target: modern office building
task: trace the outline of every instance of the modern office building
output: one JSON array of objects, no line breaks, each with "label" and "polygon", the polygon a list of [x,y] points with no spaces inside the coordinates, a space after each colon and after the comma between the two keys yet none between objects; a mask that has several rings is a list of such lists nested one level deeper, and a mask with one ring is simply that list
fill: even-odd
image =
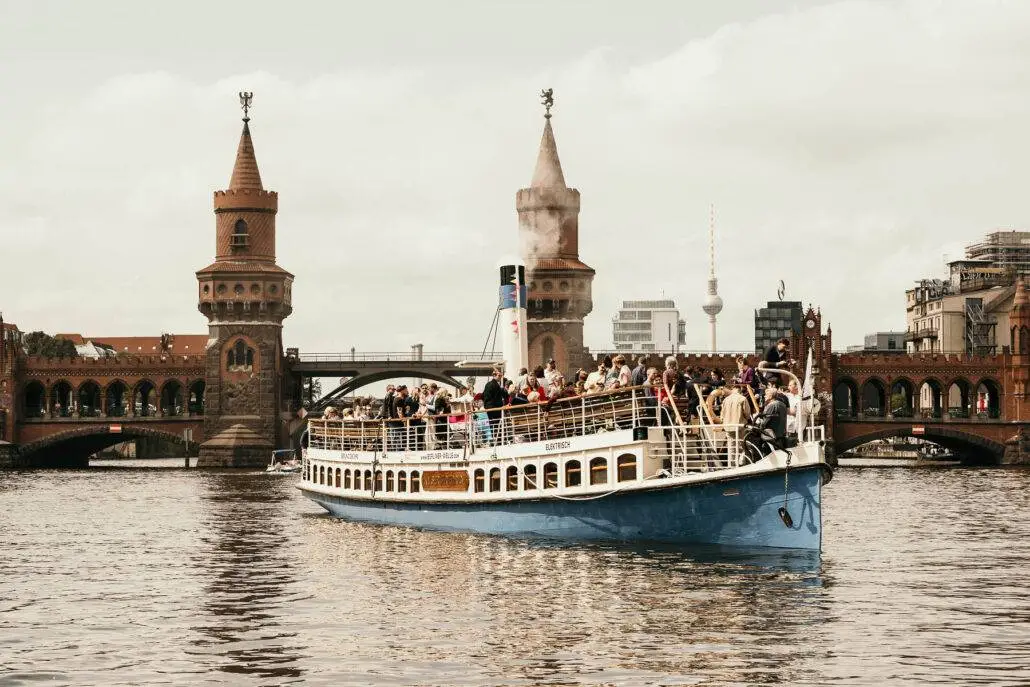
[{"label": "modern office building", "polygon": [[801,333],[803,313],[802,303],[798,301],[770,301],[765,308],[756,309],[754,316],[755,331],[754,338],[756,352],[760,353],[765,351],[781,338],[790,338],[793,333]]},{"label": "modern office building", "polygon": [[681,318],[673,300],[631,300],[622,302],[622,307],[613,319],[613,340],[615,351],[676,353],[685,342],[686,322]]}]

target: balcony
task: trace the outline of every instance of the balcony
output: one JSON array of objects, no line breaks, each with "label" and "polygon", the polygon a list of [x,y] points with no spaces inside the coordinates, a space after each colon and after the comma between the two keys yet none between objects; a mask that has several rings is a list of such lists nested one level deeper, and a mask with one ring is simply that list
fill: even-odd
[{"label": "balcony", "polygon": [[906,332],[905,337],[905,342],[918,341],[924,339],[937,339],[939,336],[939,331],[932,329],[921,329],[919,330]]}]

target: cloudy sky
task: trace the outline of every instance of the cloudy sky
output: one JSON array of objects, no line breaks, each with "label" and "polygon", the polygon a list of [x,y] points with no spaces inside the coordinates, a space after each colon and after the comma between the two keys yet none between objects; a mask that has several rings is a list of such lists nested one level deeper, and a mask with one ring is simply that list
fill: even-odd
[{"label": "cloudy sky", "polygon": [[611,347],[611,319],[621,299],[672,296],[688,321],[688,348],[702,349],[707,341],[700,304],[706,284],[708,204],[717,206],[722,349],[750,349],[754,313],[784,279],[788,297],[820,306],[840,349],[872,331],[904,327],[904,290],[917,278],[941,274],[944,256],[960,257],[963,245],[996,228],[1028,228],[1030,143],[1030,1],[683,2],[260,2],[0,2],[0,263],[4,271],[0,310],[24,329],[123,335],[205,331],[196,306],[195,270],[211,262],[214,246],[211,191],[227,186],[239,133],[238,90],[255,91],[252,128],[265,187],[279,191],[278,263],[295,273],[294,315],[286,322],[285,343],[307,351],[402,350],[419,341],[429,350],[479,349],[494,313],[497,260],[518,249],[514,193],[530,181],[543,121],[537,95],[542,86],[556,89],[555,131],[567,182],[581,190],[580,257],[598,270],[586,340],[594,349]]}]

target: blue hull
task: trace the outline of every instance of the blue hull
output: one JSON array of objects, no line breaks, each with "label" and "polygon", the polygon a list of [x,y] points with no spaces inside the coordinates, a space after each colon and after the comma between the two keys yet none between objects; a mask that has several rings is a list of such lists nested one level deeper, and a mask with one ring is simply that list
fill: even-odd
[{"label": "blue hull", "polygon": [[419,503],[352,499],[305,490],[305,494],[339,519],[410,526],[436,530],[473,532],[496,535],[551,538],[578,541],[603,540],[709,544],[748,547],[768,547],[819,550],[821,546],[821,468],[813,467],[789,472],[788,508],[793,524],[788,528],[777,512],[784,502],[783,472],[671,487],[656,486],[646,491],[621,492],[595,500],[534,499],[486,503]]}]

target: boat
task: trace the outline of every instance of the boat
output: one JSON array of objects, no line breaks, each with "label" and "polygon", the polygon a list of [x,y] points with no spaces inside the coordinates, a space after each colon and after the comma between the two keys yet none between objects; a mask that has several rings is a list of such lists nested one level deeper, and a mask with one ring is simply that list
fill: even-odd
[{"label": "boat", "polygon": [[[801,401],[797,437],[792,441],[774,440],[762,426],[720,424],[705,402],[698,407],[701,416],[685,421],[676,407],[664,412],[648,387],[628,387],[550,401],[485,410],[466,408],[455,414],[416,419],[365,421],[309,419],[302,463],[301,493],[334,516],[347,520],[439,530],[573,541],[621,541],[813,550],[821,550],[821,488],[833,474],[824,454],[824,428],[813,423],[812,401]],[[506,369],[517,369],[509,350],[522,344],[506,346]],[[803,387],[811,399],[811,373]],[[777,372],[796,379],[790,371]]]},{"label": "boat", "polygon": [[302,462],[296,459],[296,451],[293,449],[273,450],[271,461],[265,472],[272,474],[292,474],[299,473],[302,468]]}]

